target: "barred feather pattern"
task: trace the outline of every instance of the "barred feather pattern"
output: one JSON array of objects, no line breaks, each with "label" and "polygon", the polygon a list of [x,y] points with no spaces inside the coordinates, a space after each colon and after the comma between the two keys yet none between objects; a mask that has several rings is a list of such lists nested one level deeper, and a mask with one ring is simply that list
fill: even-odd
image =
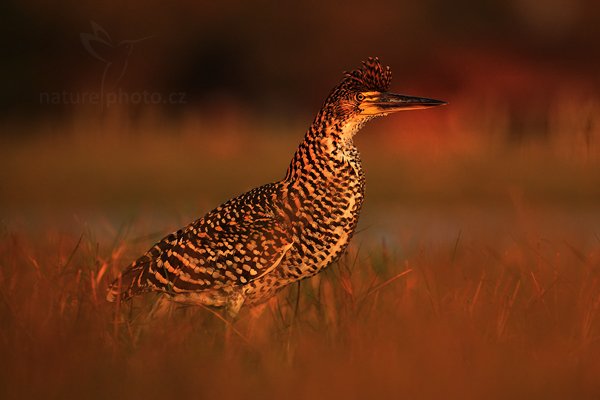
[{"label": "barred feather pattern", "polygon": [[350,100],[357,90],[386,90],[392,77],[389,68],[383,68],[377,58],[369,58],[360,69],[346,74],[341,83],[332,91],[295,153],[284,179],[254,189],[230,200],[184,228],[165,237],[123,272],[109,288],[107,299],[112,302],[119,298],[123,300],[148,291],[161,291],[175,301],[220,307],[224,307],[234,316],[243,305],[256,305],[268,300],[286,285],[315,275],[334,262],[342,255],[355,231],[364,197],[365,180],[359,154],[351,139],[368,118],[359,117]]}]

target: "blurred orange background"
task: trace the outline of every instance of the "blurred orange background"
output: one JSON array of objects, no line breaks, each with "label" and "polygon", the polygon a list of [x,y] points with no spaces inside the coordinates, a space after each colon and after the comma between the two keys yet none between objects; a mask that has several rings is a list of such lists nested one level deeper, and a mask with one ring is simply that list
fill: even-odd
[{"label": "blurred orange background", "polygon": [[[395,90],[436,94],[453,100],[465,96],[472,99],[493,98],[508,102],[515,114],[540,113],[548,107],[552,97],[571,90],[584,97],[598,92],[600,59],[600,6],[593,0],[522,0],[473,2],[432,0],[422,1],[371,2],[351,1],[340,4],[317,2],[297,2],[290,4],[262,1],[255,2],[233,1],[220,2],[186,1],[171,3],[145,1],[52,3],[30,0],[6,3],[2,6],[4,62],[1,67],[4,80],[0,113],[5,117],[28,119],[94,111],[94,107],[69,104],[40,104],[40,93],[57,92],[79,93],[99,91],[105,63],[120,71],[127,65],[120,80],[114,71],[106,83],[107,88],[131,92],[185,93],[185,103],[155,105],[162,113],[181,113],[189,109],[226,106],[248,113],[293,118],[302,115],[309,117],[320,104],[329,89],[339,78],[342,70],[355,68],[360,59],[376,55],[393,67]],[[98,53],[93,55],[81,35],[89,34],[106,42],[94,41],[90,47]],[[150,104],[127,107],[132,114]],[[139,40],[130,47],[124,42]]]}]

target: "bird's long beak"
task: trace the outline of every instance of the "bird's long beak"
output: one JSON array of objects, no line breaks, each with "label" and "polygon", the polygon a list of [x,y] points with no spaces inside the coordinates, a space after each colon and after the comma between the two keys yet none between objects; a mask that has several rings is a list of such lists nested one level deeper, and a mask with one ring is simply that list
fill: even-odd
[{"label": "bird's long beak", "polygon": [[381,92],[373,95],[367,96],[361,107],[363,115],[378,115],[391,113],[399,111],[421,109],[433,107],[447,104],[448,102],[427,98],[403,95],[385,92]]}]

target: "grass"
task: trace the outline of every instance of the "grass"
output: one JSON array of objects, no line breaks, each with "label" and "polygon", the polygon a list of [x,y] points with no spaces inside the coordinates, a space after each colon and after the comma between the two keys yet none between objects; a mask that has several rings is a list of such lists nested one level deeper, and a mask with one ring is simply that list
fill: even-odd
[{"label": "grass", "polygon": [[[470,120],[454,114],[437,120],[424,114],[379,123],[358,138],[368,176],[368,195],[359,232],[345,257],[321,275],[282,292],[258,317],[246,310],[231,327],[209,309],[181,307],[163,321],[144,318],[156,298],[151,294],[117,308],[103,300],[107,282],[121,269],[164,234],[184,224],[236,192],[281,176],[299,137],[275,134],[291,128],[253,122],[256,131],[200,124],[193,119],[173,123],[170,136],[149,125],[136,128],[75,123],[58,137],[46,134],[5,142],[0,178],[5,189],[0,201],[3,222],[0,238],[0,398],[175,398],[332,398],[589,399],[600,397],[600,194],[597,144],[563,128],[573,112],[568,106],[555,113],[550,138],[507,147],[491,129],[503,116],[485,115]],[[402,127],[420,135],[388,135]]]}]

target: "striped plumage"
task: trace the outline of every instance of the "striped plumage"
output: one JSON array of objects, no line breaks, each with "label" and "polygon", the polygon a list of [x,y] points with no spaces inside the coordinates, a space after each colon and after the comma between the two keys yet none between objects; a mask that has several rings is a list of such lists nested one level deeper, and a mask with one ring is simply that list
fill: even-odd
[{"label": "striped plumage", "polygon": [[230,200],[184,228],[165,237],[121,274],[110,286],[107,299],[113,302],[119,295],[123,301],[142,292],[162,291],[173,301],[226,308],[231,315],[236,315],[242,305],[256,305],[270,298],[286,285],[314,275],[338,259],[346,248],[356,228],[364,194],[365,180],[358,152],[353,143],[353,137],[363,124],[374,117],[405,109],[425,108],[445,103],[436,100],[386,93],[392,77],[389,67],[383,68],[377,58],[369,58],[361,68],[345,74],[341,83],[331,92],[297,150],[283,180],[261,186]]}]

